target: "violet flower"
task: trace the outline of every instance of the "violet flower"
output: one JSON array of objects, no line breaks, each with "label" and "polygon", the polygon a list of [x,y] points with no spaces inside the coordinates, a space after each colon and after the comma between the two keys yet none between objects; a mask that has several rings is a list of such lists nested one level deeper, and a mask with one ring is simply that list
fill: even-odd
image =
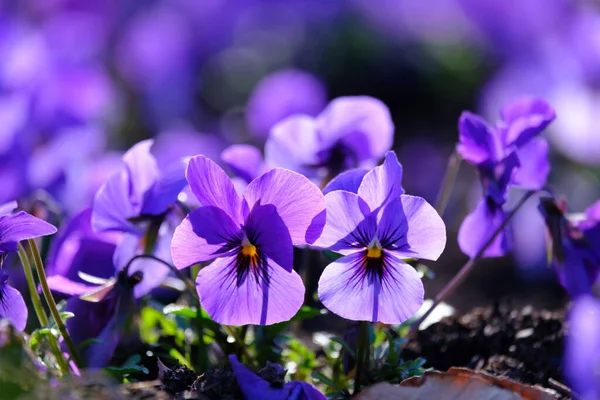
[{"label": "violet flower", "polygon": [[228,147],[221,153],[220,158],[234,176],[232,180],[239,193],[243,193],[243,191],[248,184],[267,170],[266,165],[264,161],[260,150],[254,146],[247,144],[236,144]]},{"label": "violet flower", "polygon": [[592,295],[593,287],[600,275],[600,221],[597,217],[600,209],[600,202],[589,208],[584,215],[584,219],[570,220],[565,216],[565,205],[558,205],[552,198],[541,198],[539,209],[546,221],[551,252],[551,261],[557,272],[560,282],[573,299],[583,295]]},{"label": "violet flower", "polygon": [[[134,255],[146,252],[151,252],[158,257],[169,262],[169,244],[172,231],[179,220],[172,211],[178,195],[186,185],[182,163],[160,170],[150,150],[153,140],[145,140],[132,147],[123,157],[124,165],[122,169],[110,177],[96,194],[91,219],[92,229],[97,232],[115,231],[125,233],[117,248],[114,259],[117,266],[122,269]],[[149,290],[158,286],[169,273],[169,269],[159,262],[152,260],[138,260],[132,268],[142,271],[147,278],[135,290]]]},{"label": "violet flower", "polygon": [[300,173],[320,184],[326,183],[340,173],[351,168],[362,167],[371,168],[392,146],[394,127],[388,108],[379,100],[366,96],[336,98],[316,117],[300,114],[290,116],[273,127],[265,146],[265,158],[268,165],[287,168]]},{"label": "violet flower", "polygon": [[0,205],[0,318],[7,318],[19,332],[24,330],[27,322],[28,310],[22,295],[8,283],[8,275],[4,272],[3,265],[4,259],[9,252],[18,252],[18,242],[24,240],[31,239],[42,236],[50,235],[56,232],[56,228],[52,225],[42,220],[22,211],[12,214],[13,210],[17,208],[16,201]]},{"label": "violet flower", "polygon": [[230,355],[229,359],[233,369],[236,379],[245,399],[282,400],[324,400],[327,398],[313,386],[305,382],[295,381],[284,383],[282,382],[286,372],[282,367],[276,364],[272,364],[267,367],[273,369],[277,368],[280,376],[276,377],[275,382],[270,382],[255,374],[237,360],[236,355]]},{"label": "violet flower", "polygon": [[319,281],[318,291],[320,300],[331,311],[347,319],[395,324],[404,322],[418,311],[424,300],[424,287],[415,269],[403,260],[413,258],[435,260],[441,255],[446,243],[445,225],[435,210],[423,198],[405,195],[401,186],[402,168],[394,152],[390,151],[386,154],[384,163],[365,174],[356,188],[357,178],[363,171],[347,172],[344,184],[338,178],[337,187],[345,186],[344,190],[333,190],[326,193],[327,220],[321,237],[315,242],[315,246],[328,249],[344,255],[326,267]]},{"label": "violet flower", "polygon": [[294,172],[282,169],[272,169],[254,180],[247,186],[242,197],[238,196],[232,183],[223,170],[210,159],[200,155],[189,160],[186,175],[189,185],[202,206],[189,214],[175,231],[171,247],[173,262],[177,268],[185,268],[197,263],[213,260],[212,264],[200,270],[196,282],[201,304],[215,321],[228,325],[260,324],[266,325],[288,320],[297,312],[303,302],[305,290],[301,278],[293,269],[293,246],[313,243],[320,234],[324,225],[325,206],[323,196],[319,189],[306,178]]},{"label": "violet flower", "polygon": [[[465,219],[459,230],[458,237],[459,246],[464,253],[473,257],[507,218],[503,207],[506,202],[509,185],[531,190],[541,189],[544,185],[551,167],[547,158],[548,144],[544,139],[536,137],[555,117],[555,113],[551,106],[540,98],[522,98],[505,106],[501,111],[502,120],[493,127],[480,117],[469,112],[463,112],[459,121],[459,141],[456,151],[467,161],[477,167],[484,190],[484,196],[475,209]],[[509,234],[505,228],[484,252],[484,256],[491,257],[502,256],[511,250]]]}]

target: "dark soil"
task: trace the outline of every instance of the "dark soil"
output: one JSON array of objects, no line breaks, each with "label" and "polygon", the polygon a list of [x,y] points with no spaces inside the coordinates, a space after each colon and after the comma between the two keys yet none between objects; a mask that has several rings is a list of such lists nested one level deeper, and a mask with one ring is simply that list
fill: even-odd
[{"label": "dark soil", "polygon": [[508,306],[497,306],[487,308],[479,308],[459,317],[449,317],[419,332],[415,338],[411,340],[403,353],[403,358],[408,359],[422,357],[427,360],[425,366],[444,371],[451,367],[466,367],[487,372],[529,384],[538,384],[548,387],[550,380],[562,381],[561,370],[564,333],[563,321],[565,312],[536,311],[530,306],[517,311]]}]

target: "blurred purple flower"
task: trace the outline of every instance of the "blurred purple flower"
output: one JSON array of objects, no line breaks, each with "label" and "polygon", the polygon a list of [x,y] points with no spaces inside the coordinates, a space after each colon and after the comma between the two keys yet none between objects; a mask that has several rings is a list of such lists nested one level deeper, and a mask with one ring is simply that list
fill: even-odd
[{"label": "blurred purple flower", "polygon": [[273,126],[287,117],[294,114],[305,114],[311,116],[315,116],[325,107],[327,99],[326,91],[322,83],[312,75],[299,69],[284,69],[273,73],[263,78],[256,86],[250,96],[246,109],[246,118],[250,131],[260,140],[265,140]]},{"label": "blurred purple flower", "polygon": [[[313,386],[306,382],[294,381],[279,385],[275,385],[252,372],[245,366],[238,361],[235,355],[230,355],[229,359],[233,369],[236,379],[245,399],[282,400],[324,400],[327,398]],[[285,375],[285,370],[280,366],[282,375]],[[277,364],[271,364],[270,368]]]},{"label": "blurred purple flower", "polygon": [[171,247],[173,262],[177,268],[185,268],[197,263],[213,260],[212,264],[200,270],[196,284],[202,305],[216,322],[228,325],[261,324],[266,325],[288,320],[297,312],[304,300],[304,288],[301,278],[293,269],[293,246],[313,243],[323,230],[325,209],[323,196],[318,188],[304,177],[294,172],[281,169],[273,169],[252,181],[247,187],[242,198],[238,196],[232,183],[223,170],[212,161],[203,156],[195,156],[189,161],[186,176],[192,190],[202,206],[189,214],[175,231]]},{"label": "blurred purple flower", "polygon": [[17,209],[17,202],[12,202],[0,205],[0,318],[5,318],[9,320],[18,331],[23,331],[26,327],[28,312],[27,307],[21,294],[8,283],[8,276],[4,271],[3,263],[8,252],[14,252],[18,251],[18,242],[23,240],[32,239],[37,237],[50,235],[56,233],[56,228],[52,225],[42,220],[22,211],[12,214],[13,210]]},{"label": "blurred purple flower", "polygon": [[327,221],[321,237],[315,242],[315,246],[343,254],[340,258],[326,267],[319,281],[318,291],[320,300],[331,311],[347,319],[395,324],[404,322],[418,311],[424,301],[424,289],[419,275],[414,268],[403,260],[410,258],[436,260],[444,250],[446,239],[445,226],[438,214],[423,198],[405,195],[401,186],[402,168],[393,151],[386,154],[384,163],[365,174],[359,186],[353,190],[336,190],[328,192],[325,197]]},{"label": "blurred purple flower", "polygon": [[238,193],[242,193],[246,186],[253,180],[264,173],[267,169],[261,151],[254,146],[246,144],[237,144],[230,146],[223,151],[220,156],[221,160],[234,175],[232,179]]},{"label": "blurred purple flower", "polygon": [[265,146],[265,157],[268,166],[283,167],[296,171],[321,184],[326,183],[338,174],[348,169],[358,167],[372,167],[392,146],[394,128],[388,108],[379,100],[366,96],[342,97],[333,100],[316,118],[306,115],[293,115],[276,124],[272,129]]},{"label": "blurred purple flower", "polygon": [[551,260],[553,265],[556,269],[560,282],[573,299],[583,295],[592,294],[593,287],[600,275],[600,220],[594,219],[600,206],[600,201],[587,210],[583,220],[571,221],[564,215],[566,204],[559,205],[551,198],[541,198],[539,208],[546,221]]},{"label": "blurred purple flower", "polygon": [[600,301],[592,296],[583,296],[575,300],[569,313],[568,324],[569,328],[565,346],[564,367],[565,376],[574,391],[581,400],[592,400],[600,397],[600,377],[597,367],[600,363]]},{"label": "blurred purple flower", "polygon": [[[475,209],[465,219],[459,230],[458,238],[459,246],[464,253],[472,257],[480,250],[483,245],[504,222],[506,214],[503,207],[506,202],[509,184],[531,190],[540,189],[545,183],[551,166],[547,158],[548,144],[544,139],[536,137],[555,117],[555,113],[551,106],[542,99],[525,97],[508,104],[501,111],[502,120],[493,127],[480,117],[469,112],[463,112],[459,120],[459,141],[456,151],[467,161],[477,167],[484,191],[484,196]],[[507,253],[511,247],[508,231],[504,230],[485,251],[484,256],[489,257],[501,256]]]}]

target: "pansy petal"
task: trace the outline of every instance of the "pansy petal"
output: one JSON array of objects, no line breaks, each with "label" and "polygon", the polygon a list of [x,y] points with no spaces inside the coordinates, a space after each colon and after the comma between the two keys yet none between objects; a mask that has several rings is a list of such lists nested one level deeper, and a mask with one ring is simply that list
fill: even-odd
[{"label": "pansy petal", "polygon": [[79,282],[75,282],[64,276],[60,275],[53,275],[47,277],[48,285],[52,291],[68,295],[80,295],[85,293],[92,292],[99,287],[95,285],[90,285]]},{"label": "pansy petal", "polygon": [[385,159],[382,165],[374,168],[365,175],[358,189],[358,195],[365,200],[371,210],[375,210],[389,200],[399,198],[404,192],[402,184],[403,169],[394,151],[390,151],[385,154]]},{"label": "pansy petal", "polygon": [[444,250],[446,242],[446,233],[445,224],[435,209],[421,197],[406,195],[402,195],[400,199],[389,202],[382,210],[378,219],[377,230],[377,236],[382,242],[383,247],[389,249],[399,249],[394,253],[400,256],[410,258],[418,258],[436,261]]},{"label": "pansy petal", "polygon": [[21,332],[25,329],[27,322],[28,310],[24,300],[20,292],[8,284],[3,284],[0,288],[0,318],[5,318],[11,322],[15,329]]},{"label": "pansy petal", "polygon": [[116,326],[116,317],[112,317],[104,328],[96,338],[100,342],[91,344],[88,346],[85,352],[86,366],[91,369],[96,368],[102,368],[108,366],[109,363],[120,341],[121,337]]},{"label": "pansy petal", "polygon": [[356,194],[340,190],[331,192],[325,196],[326,208],[326,224],[321,235],[314,244],[314,246],[343,253],[349,251],[354,251],[356,244],[367,246],[376,232],[374,218],[367,219],[370,211],[365,201]]},{"label": "pansy petal", "polygon": [[294,316],[301,306],[304,300],[304,286],[300,277],[295,271],[287,271],[272,260],[267,260],[267,266],[268,282],[261,278],[258,282],[255,275],[249,272],[244,279],[239,281],[236,266],[237,253],[226,257],[216,259],[212,264],[200,270],[196,283],[201,303],[213,320],[221,324],[237,326],[249,324],[268,325],[288,320]]},{"label": "pansy petal", "polygon": [[341,139],[345,145],[352,149],[359,162],[372,158],[380,158],[392,147],[394,127],[389,110],[385,104],[376,98],[365,96],[348,96],[334,99],[317,118],[317,129],[321,141],[331,146]]},{"label": "pansy petal", "polygon": [[325,145],[321,143],[319,139],[315,121],[313,118],[307,115],[292,115],[276,124],[271,130],[268,138],[265,144],[265,160],[268,166],[273,167],[281,167],[295,171],[309,177],[316,177],[316,166],[320,163],[318,155],[321,150],[325,149]]},{"label": "pansy petal", "polygon": [[585,210],[585,214],[588,219],[593,221],[596,222],[600,222],[600,201],[598,201],[589,207]]},{"label": "pansy petal", "polygon": [[325,224],[325,202],[322,192],[304,176],[292,171],[277,168],[269,171],[250,183],[243,194],[251,210],[257,203],[261,205],[271,204],[275,206],[279,215],[284,222],[288,229],[294,245],[311,244],[320,236]]},{"label": "pansy petal", "polygon": [[227,244],[242,240],[240,228],[222,209],[211,206],[203,206],[191,212],[181,223],[175,230],[171,244],[171,253],[174,265],[179,269],[185,268],[196,263],[212,260],[224,252],[224,248]]},{"label": "pansy petal", "polygon": [[382,276],[374,272],[369,274],[365,272],[365,252],[357,252],[343,257],[328,265],[323,272],[319,281],[318,292],[320,301],[331,311],[347,319],[397,324],[406,321],[418,311],[424,300],[424,288],[416,270],[391,253],[385,253],[383,271]]},{"label": "pansy petal", "polygon": [[227,147],[221,154],[221,160],[224,162],[234,175],[243,179],[248,183],[261,174],[264,165],[262,155],[259,149],[254,146],[246,144],[237,144]]},{"label": "pansy petal", "polygon": [[[107,299],[97,302],[91,302],[80,299],[77,295],[67,299],[65,310],[74,314],[74,316],[66,320],[66,326],[75,345],[78,345],[89,339],[96,338],[109,323],[113,317],[116,309],[116,298]],[[88,350],[82,350],[84,356]]]},{"label": "pansy petal", "polygon": [[244,229],[250,240],[258,249],[263,254],[288,271],[293,270],[293,246],[289,232],[283,220],[279,215],[275,206],[270,203],[265,205],[257,205],[251,211],[247,219]]},{"label": "pansy petal", "polygon": [[310,384],[306,382],[296,381],[285,383],[284,388],[289,390],[289,397],[285,397],[288,399],[315,400],[327,400],[327,397]]},{"label": "pansy petal", "polygon": [[114,174],[103,184],[95,195],[91,220],[92,227],[95,232],[114,231],[120,231],[136,233],[140,233],[140,228],[136,227],[133,223],[129,222],[128,218],[138,216],[141,210],[141,202],[135,205],[130,201],[129,192],[130,179],[126,171],[121,171]]},{"label": "pansy petal", "polygon": [[187,182],[185,175],[186,164],[182,161],[164,169],[152,187],[145,192],[141,214],[150,215],[159,215],[168,210],[169,206],[173,204],[177,200],[179,193],[187,186]]},{"label": "pansy petal", "polygon": [[546,183],[549,172],[551,167],[548,158],[549,147],[547,141],[542,138],[534,138],[516,151],[520,162],[520,166],[513,175],[511,183],[524,189],[535,190],[542,188]]},{"label": "pansy petal", "polygon": [[143,200],[146,193],[155,183],[158,178],[159,173],[155,158],[150,151],[154,141],[151,138],[140,142],[136,144],[127,151],[123,157],[126,168],[129,175],[130,185],[128,193],[130,201],[141,209]]},{"label": "pansy petal", "polygon": [[260,377],[251,371],[245,366],[238,361],[235,355],[230,355],[229,359],[236,378],[237,383],[242,392],[245,399],[283,400],[288,398],[291,390],[278,387],[272,387],[270,383]]},{"label": "pansy petal", "polygon": [[54,234],[57,230],[57,228],[43,220],[21,211],[13,215],[8,215],[0,216],[0,251],[18,251],[17,245],[19,241]]},{"label": "pansy petal", "polygon": [[[474,257],[491,237],[494,232],[501,226],[507,215],[500,206],[491,206],[487,204],[486,199],[483,199],[478,205],[464,220],[458,232],[458,243],[461,251],[470,257]],[[502,232],[498,234],[492,243],[483,254],[484,257],[499,257],[505,255],[510,251],[511,247],[509,239],[509,232],[506,227]]]},{"label": "pansy petal", "polygon": [[498,138],[486,121],[479,116],[469,112],[463,112],[460,117],[458,126],[459,134],[459,142],[457,145],[457,151],[464,159],[473,164],[478,165],[490,162],[497,162],[500,158],[501,144]]},{"label": "pansy petal", "polygon": [[524,145],[541,132],[551,122],[556,118],[556,111],[544,100],[540,98],[530,97],[525,97],[510,103],[501,110],[501,117],[508,126],[505,132],[505,144],[520,147]]},{"label": "pansy petal", "polygon": [[338,190],[342,190],[354,193],[357,193],[360,185],[365,175],[367,174],[368,170],[364,169],[356,168],[358,169],[353,169],[343,172],[338,175],[327,184],[323,190],[323,194],[325,195],[330,192]]},{"label": "pansy petal", "polygon": [[186,172],[186,177],[191,188],[194,194],[203,206],[211,206],[221,208],[231,219],[237,223],[241,222],[241,199],[236,193],[234,185],[226,174],[218,165],[208,158],[199,155],[190,158]]},{"label": "pansy petal", "polygon": [[11,214],[16,208],[17,210],[18,205],[16,201],[11,201],[0,205],[0,216]]}]

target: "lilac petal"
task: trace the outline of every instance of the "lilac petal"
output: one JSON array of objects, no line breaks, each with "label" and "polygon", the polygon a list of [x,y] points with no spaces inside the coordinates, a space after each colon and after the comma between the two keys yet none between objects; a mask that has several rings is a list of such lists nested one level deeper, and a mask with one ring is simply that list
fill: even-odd
[{"label": "lilac petal", "polygon": [[325,224],[325,200],[319,188],[309,181],[306,177],[291,171],[277,168],[269,171],[250,183],[244,193],[244,197],[251,209],[257,203],[261,205],[271,204],[275,206],[279,215],[287,226],[294,245],[300,245],[313,242],[320,236]]},{"label": "lilac petal", "polygon": [[424,300],[424,287],[415,269],[390,252],[385,252],[382,279],[375,273],[369,274],[365,273],[365,252],[357,252],[343,257],[328,265],[321,276],[318,288],[319,298],[329,310],[347,319],[397,324],[406,321],[418,311]]},{"label": "lilac petal", "polygon": [[382,165],[374,168],[365,175],[358,190],[358,195],[365,200],[372,211],[384,204],[386,201],[399,198],[405,192],[401,184],[403,171],[402,167],[397,158],[395,152],[390,151],[385,154],[385,159]]},{"label": "lilac petal", "polygon": [[95,232],[114,231],[119,231],[135,233],[141,233],[141,229],[134,224],[128,221],[128,219],[139,215],[141,210],[141,201],[137,204],[132,203],[129,194],[130,179],[126,171],[120,171],[111,176],[99,189],[94,199],[93,210],[91,220],[92,227]]},{"label": "lilac petal", "polygon": [[334,145],[338,140],[342,139],[345,145],[352,149],[359,162],[371,159],[379,159],[392,147],[394,127],[389,110],[385,104],[379,100],[368,96],[349,96],[334,99],[317,118],[316,125],[320,140],[330,146]]},{"label": "lilac petal", "polygon": [[116,324],[116,317],[112,317],[97,337],[100,342],[89,345],[85,353],[87,368],[102,368],[108,366],[109,363],[120,341],[120,336]]},{"label": "lilac petal", "polygon": [[[5,318],[10,321],[17,331],[23,332],[27,324],[28,310],[24,300],[20,292],[8,284],[6,283],[0,282],[0,318]],[[7,279],[2,277],[2,273],[0,270],[0,279]]]},{"label": "lilac petal", "polygon": [[365,201],[356,194],[344,191],[335,191],[329,193],[325,196],[326,208],[326,224],[321,235],[314,244],[314,246],[339,252],[343,254],[349,252],[355,252],[355,245],[362,237],[366,238],[361,245],[366,246],[375,235],[375,219],[366,220],[370,212],[368,206]]},{"label": "lilac petal", "polygon": [[18,205],[16,201],[11,201],[0,205],[0,216],[2,216],[10,214],[16,209],[17,209]]},{"label": "lilac petal", "polygon": [[201,304],[215,321],[222,324],[237,326],[251,324],[268,325],[288,320],[294,316],[301,306],[304,300],[304,286],[300,277],[295,271],[287,271],[272,260],[267,259],[267,272],[269,277],[268,284],[263,280],[257,282],[255,274],[247,274],[243,282],[238,282],[236,266],[237,253],[223,258],[218,258],[210,265],[200,270],[196,283]]},{"label": "lilac petal", "polygon": [[238,361],[235,355],[230,355],[229,359],[236,378],[237,383],[246,399],[282,400],[287,399],[290,393],[290,389],[272,387],[269,382],[256,375],[245,366]]},{"label": "lilac petal", "polygon": [[0,251],[18,251],[17,245],[19,241],[53,234],[58,230],[54,226],[36,217],[22,211],[12,215],[8,215],[0,216]]},{"label": "lilac petal", "polygon": [[[464,220],[458,232],[458,243],[461,251],[470,257],[474,257],[497,229],[502,225],[506,215],[501,206],[488,204],[485,198],[478,204],[476,209],[469,214]],[[499,257],[508,253],[511,248],[508,231],[505,228],[495,239],[483,254],[484,257]]]},{"label": "lilac petal", "polygon": [[360,185],[365,175],[367,174],[368,170],[364,169],[357,168],[346,171],[338,175],[327,184],[323,190],[324,196],[330,192],[338,190],[342,190],[354,193],[357,193]]},{"label": "lilac petal", "polygon": [[[75,316],[66,320],[66,326],[75,344],[78,345],[89,339],[96,338],[110,322],[114,315],[116,308],[116,298],[112,298],[96,302],[91,302],[80,299],[77,295],[67,299],[65,310],[74,314]],[[85,348],[82,352],[85,357],[87,351]]]},{"label": "lilac petal", "polygon": [[600,222],[600,201],[598,201],[585,210],[585,214],[588,219],[593,221],[596,222]]},{"label": "lilac petal", "polygon": [[463,112],[460,117],[458,126],[459,134],[459,142],[457,145],[457,151],[464,159],[473,164],[478,165],[490,162],[493,163],[497,161],[501,158],[501,144],[498,137],[486,121],[477,115],[467,112]]},{"label": "lilac petal", "polygon": [[186,164],[182,161],[171,166],[161,173],[155,183],[145,194],[143,201],[143,206],[141,210],[141,214],[150,215],[159,215],[168,210],[169,206],[173,204],[177,199],[180,192],[188,185],[185,176],[185,172]]},{"label": "lilac petal", "polygon": [[[436,261],[444,250],[446,243],[446,233],[445,224],[435,209],[422,198],[416,196],[402,195],[400,199],[388,203],[380,214],[377,229],[377,235],[381,240],[385,239],[393,247],[397,245],[398,249],[393,252],[399,256],[431,260]],[[386,242],[384,248],[390,248]]]},{"label": "lilac petal", "polygon": [[281,167],[295,171],[309,177],[316,177],[315,168],[320,162],[318,155],[321,150],[325,149],[326,143],[321,143],[314,118],[307,115],[293,115],[278,123],[273,127],[265,144],[265,158],[267,165],[274,167]]},{"label": "lilac petal", "polygon": [[211,160],[201,155],[190,158],[186,172],[186,177],[191,188],[194,194],[203,206],[213,206],[222,209],[231,219],[237,223],[241,223],[241,209],[242,203],[240,198],[237,194],[233,184],[229,178],[221,168]]},{"label": "lilac petal", "polygon": [[128,150],[123,157],[124,162],[129,175],[130,186],[128,191],[129,199],[137,209],[141,210],[144,197],[147,191],[150,190],[157,180],[159,173],[155,158],[150,151],[154,141],[151,138],[138,143]]},{"label": "lilac petal", "polygon": [[507,123],[508,127],[505,138],[505,144],[520,147],[524,145],[535,136],[539,134],[547,125],[555,119],[556,113],[554,109],[544,100],[540,98],[528,97],[524,97],[513,102],[504,107],[501,111],[502,119]]},{"label": "lilac petal", "polygon": [[290,395],[287,399],[312,400],[325,400],[328,398],[320,392],[313,386],[306,382],[293,381],[285,384],[283,388],[290,390]]},{"label": "lilac petal", "polygon": [[260,252],[288,271],[292,271],[293,267],[293,246],[289,232],[284,222],[277,212],[276,206],[270,204],[264,205],[256,206],[251,210],[244,228],[252,243],[257,247]]},{"label": "lilac petal", "polygon": [[94,285],[89,285],[79,282],[75,282],[68,278],[61,275],[53,275],[47,277],[48,285],[52,291],[72,296],[79,295],[93,291],[98,287]]},{"label": "lilac petal", "polygon": [[520,162],[520,167],[517,169],[512,177],[512,184],[525,189],[534,190],[541,189],[546,183],[551,166],[548,157],[549,148],[546,140],[542,138],[534,138],[516,151]]},{"label": "lilac petal", "polygon": [[591,296],[584,296],[575,300],[569,314],[569,334],[566,339],[566,343],[564,363],[565,374],[574,391],[583,399],[596,399],[600,394],[600,383],[597,378],[597,372],[590,366],[596,366],[600,361],[600,302]]},{"label": "lilac petal", "polygon": [[171,244],[171,253],[174,265],[179,269],[187,268],[195,263],[209,261],[219,256],[225,251],[224,247],[226,244],[242,240],[240,228],[235,223],[226,212],[219,208],[211,206],[203,206],[191,212],[181,223],[175,230]]},{"label": "lilac petal", "polygon": [[221,159],[233,173],[234,175],[243,179],[248,183],[260,175],[264,166],[262,154],[259,149],[254,146],[245,144],[238,144],[227,147],[221,154]]}]

